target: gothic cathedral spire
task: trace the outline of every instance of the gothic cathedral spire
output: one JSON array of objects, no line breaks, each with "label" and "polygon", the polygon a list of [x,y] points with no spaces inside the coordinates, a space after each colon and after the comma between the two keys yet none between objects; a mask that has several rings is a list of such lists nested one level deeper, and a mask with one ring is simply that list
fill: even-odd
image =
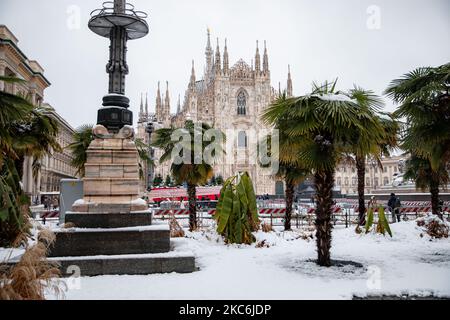
[{"label": "gothic cathedral spire", "polygon": [[163,115],[161,95],[160,88],[160,82],[158,82],[158,87],[156,101],[156,116],[158,121],[162,121],[162,113]]},{"label": "gothic cathedral spire", "polygon": [[164,115],[166,119],[169,119],[170,115],[170,102],[169,87],[169,83],[170,82],[166,81],[166,89],[165,100],[164,111]]},{"label": "gothic cathedral spire", "polygon": [[213,59],[213,53],[211,45],[210,34],[210,30],[208,27],[207,32],[207,44],[205,52],[206,60],[206,74],[209,75],[212,69]]},{"label": "gothic cathedral spire", "polygon": [[219,44],[219,40],[217,37],[217,44],[215,56],[215,73],[217,74],[221,74],[221,58]]},{"label": "gothic cathedral spire", "polygon": [[227,45],[227,40],[225,37],[225,43],[223,59],[223,70],[225,75],[228,75],[229,71],[229,59]]},{"label": "gothic cathedral spire", "polygon": [[178,95],[177,110],[177,115],[181,113],[181,104],[180,95]]},{"label": "gothic cathedral spire", "polygon": [[287,97],[292,97],[293,95],[293,87],[292,80],[291,76],[290,65],[288,65],[288,72],[287,89]]},{"label": "gothic cathedral spire", "polygon": [[141,123],[145,121],[144,118],[143,100],[143,94],[141,93],[140,110],[138,117],[138,123]]},{"label": "gothic cathedral spire", "polygon": [[195,73],[195,69],[194,60],[192,60],[192,67],[190,80],[189,87],[192,90],[190,91],[194,91],[195,89],[196,78]]},{"label": "gothic cathedral spire", "polygon": [[261,69],[261,65],[259,49],[259,41],[257,41],[256,51],[255,58],[255,70],[257,75],[259,76]]},{"label": "gothic cathedral spire", "polygon": [[266,45],[266,41],[264,41],[264,49],[263,66],[263,72],[266,76],[269,75],[269,67],[268,54]]}]

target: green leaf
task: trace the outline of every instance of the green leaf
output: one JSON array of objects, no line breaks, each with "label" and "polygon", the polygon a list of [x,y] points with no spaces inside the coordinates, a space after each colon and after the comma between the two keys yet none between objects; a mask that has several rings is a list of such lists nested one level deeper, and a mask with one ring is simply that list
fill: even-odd
[{"label": "green leaf", "polygon": [[379,212],[379,218],[381,221],[383,227],[388,233],[391,237],[393,237],[392,232],[390,228],[389,223],[385,215],[385,212],[383,207],[380,207]]},{"label": "green leaf", "polygon": [[222,202],[220,211],[216,211],[217,216],[218,214],[219,224],[217,230],[218,233],[221,234],[223,233],[225,229],[228,222],[228,220],[233,209],[233,193],[232,186],[228,185],[225,190],[223,197],[223,202]]},{"label": "green leaf", "polygon": [[233,233],[233,242],[239,244],[243,243],[242,242],[243,236],[243,232],[246,232],[243,230],[242,221],[242,215],[240,198],[238,193],[237,192],[234,194],[233,205],[233,216],[231,220],[235,224],[231,227],[234,228]]},{"label": "green leaf", "polygon": [[372,207],[368,209],[367,215],[367,219],[365,227],[365,232],[368,233],[373,224],[374,218],[374,211]]},{"label": "green leaf", "polygon": [[3,222],[7,220],[9,216],[9,212],[8,208],[4,208],[0,210],[0,220]]}]

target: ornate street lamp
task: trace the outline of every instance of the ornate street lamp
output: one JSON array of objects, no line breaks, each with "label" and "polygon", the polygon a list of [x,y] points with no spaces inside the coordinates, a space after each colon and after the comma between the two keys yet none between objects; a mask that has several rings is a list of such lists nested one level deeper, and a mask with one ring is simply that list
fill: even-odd
[{"label": "ornate street lamp", "polygon": [[149,33],[149,28],[147,22],[143,19],[147,18],[147,14],[143,12],[134,10],[134,6],[128,3],[124,0],[114,0],[114,2],[103,2],[103,8],[95,10],[91,13],[91,18],[88,25],[91,31],[103,37],[109,38],[111,43],[110,48],[110,55],[109,62],[106,67],[106,70],[109,75],[109,94],[103,97],[103,108],[99,109],[97,124],[105,126],[110,132],[117,132],[124,126],[133,124],[133,113],[128,109],[130,100],[125,95],[125,77],[129,72],[128,66],[126,61],[127,41],[141,38],[145,36]]}]

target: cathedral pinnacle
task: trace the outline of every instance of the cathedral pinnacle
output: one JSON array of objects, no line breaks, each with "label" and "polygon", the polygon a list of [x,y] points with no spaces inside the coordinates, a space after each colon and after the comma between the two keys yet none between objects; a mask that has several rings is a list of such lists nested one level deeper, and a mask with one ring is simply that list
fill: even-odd
[{"label": "cathedral pinnacle", "polygon": [[287,95],[288,97],[292,97],[293,95],[293,89],[292,80],[291,76],[290,65],[288,65],[288,72],[287,89]]},{"label": "cathedral pinnacle", "polygon": [[145,111],[146,116],[148,116],[149,112],[148,114],[148,93],[146,93],[145,109]]},{"label": "cathedral pinnacle", "polygon": [[216,74],[220,74],[221,72],[221,58],[219,44],[219,39],[217,38],[216,56],[215,59],[215,70]]},{"label": "cathedral pinnacle", "polygon": [[261,68],[260,56],[259,49],[259,41],[257,41],[256,46],[255,63],[255,70],[257,75],[259,75]]},{"label": "cathedral pinnacle", "polygon": [[227,39],[225,38],[224,56],[223,59],[223,68],[225,76],[229,71],[229,59],[227,45]]}]

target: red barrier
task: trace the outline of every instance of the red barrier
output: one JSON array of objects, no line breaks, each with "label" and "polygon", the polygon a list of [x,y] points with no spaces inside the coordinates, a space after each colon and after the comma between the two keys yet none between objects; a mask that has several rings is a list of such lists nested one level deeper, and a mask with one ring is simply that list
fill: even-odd
[{"label": "red barrier", "polygon": [[58,218],[59,216],[59,211],[48,211],[50,212],[45,212],[40,214],[40,218],[43,219],[54,218]]},{"label": "red barrier", "polygon": [[154,215],[156,216],[173,215],[189,215],[189,210],[187,209],[159,209],[154,211]]}]

